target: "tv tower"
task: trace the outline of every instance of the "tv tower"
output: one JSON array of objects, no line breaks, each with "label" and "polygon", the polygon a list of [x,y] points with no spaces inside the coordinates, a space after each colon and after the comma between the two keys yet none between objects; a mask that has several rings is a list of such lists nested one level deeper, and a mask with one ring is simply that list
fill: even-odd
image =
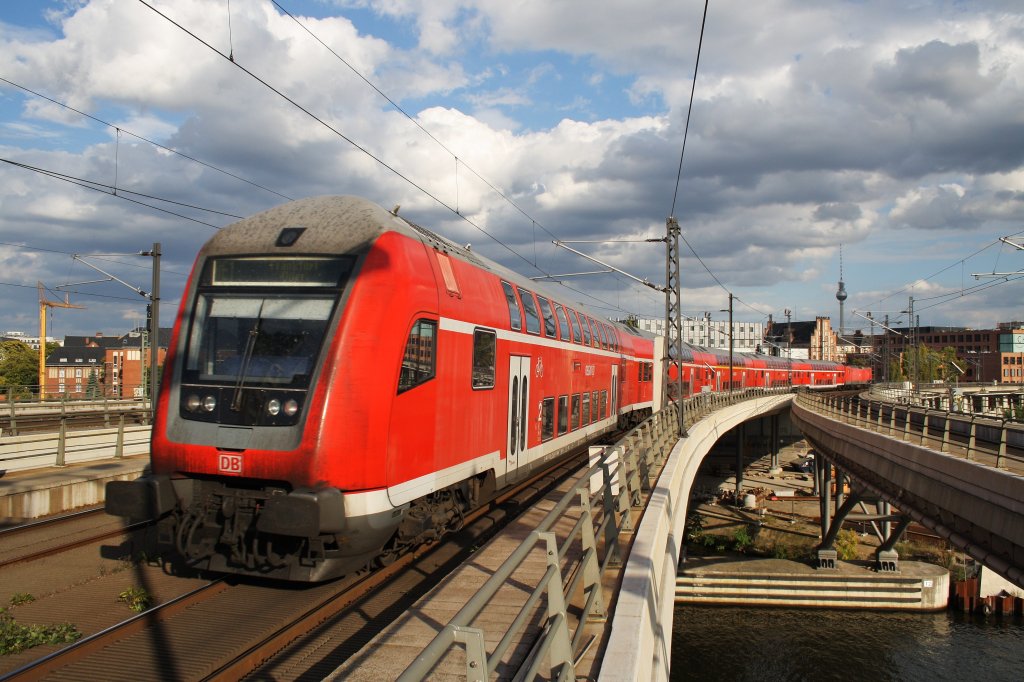
[{"label": "tv tower", "polygon": [[844,303],[848,296],[843,279],[842,264],[842,244],[840,244],[840,275],[836,297],[839,303],[839,331],[840,341],[844,336]]}]

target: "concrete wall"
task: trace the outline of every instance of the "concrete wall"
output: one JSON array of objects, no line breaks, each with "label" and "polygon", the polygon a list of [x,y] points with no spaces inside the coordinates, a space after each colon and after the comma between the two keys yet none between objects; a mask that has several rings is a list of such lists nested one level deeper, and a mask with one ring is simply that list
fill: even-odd
[{"label": "concrete wall", "polygon": [[671,658],[671,643],[676,577],[683,540],[689,491],[701,462],[718,439],[738,424],[783,408],[793,400],[791,393],[747,401],[720,410],[691,427],[687,438],[680,440],[673,449],[655,487],[635,538],[625,570],[612,624],[612,630],[601,668],[600,679],[617,681],[636,680],[669,680]]}]

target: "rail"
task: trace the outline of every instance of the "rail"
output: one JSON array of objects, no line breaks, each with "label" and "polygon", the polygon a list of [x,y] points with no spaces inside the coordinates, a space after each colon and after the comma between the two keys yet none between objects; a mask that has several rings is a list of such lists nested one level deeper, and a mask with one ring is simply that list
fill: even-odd
[{"label": "rail", "polygon": [[802,406],[835,420],[886,435],[985,465],[1017,473],[1024,473],[1024,423],[975,414],[967,415],[848,395],[820,395],[802,393],[797,397]]},{"label": "rail", "polygon": [[[602,446],[593,463],[530,534],[397,679],[406,682],[428,678],[456,643],[465,646],[465,678],[473,682],[486,680],[503,664],[510,647],[542,606],[547,608],[540,622],[540,634],[516,672],[513,680],[534,679],[546,659],[553,679],[575,680],[575,667],[591,642],[584,640],[586,623],[608,619],[607,605],[601,579],[611,568],[618,572],[623,564],[621,537],[635,531],[632,512],[639,512],[678,436],[676,402],[638,425],[612,446]],[[504,633],[486,633],[473,623],[517,568],[531,555],[540,544],[548,566],[543,577]],[[683,401],[683,412],[687,428],[717,409],[753,398],[786,392],[790,389],[749,389],[719,394],[700,394]],[[571,511],[580,516],[566,537],[559,539],[551,529]],[[484,642],[498,640],[490,654]]]}]

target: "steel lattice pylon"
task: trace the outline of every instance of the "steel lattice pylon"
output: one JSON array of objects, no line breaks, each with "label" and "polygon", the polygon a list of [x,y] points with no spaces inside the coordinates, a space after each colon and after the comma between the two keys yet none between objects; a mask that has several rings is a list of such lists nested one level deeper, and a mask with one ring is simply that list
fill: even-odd
[{"label": "steel lattice pylon", "polygon": [[[680,228],[676,218],[669,216],[666,225],[667,231],[665,241],[666,245],[665,306],[666,352],[663,362],[662,406],[667,406],[671,400],[678,402],[678,427],[680,436],[687,436],[683,406],[682,365],[682,348],[681,277],[679,251]],[[669,370],[673,363],[677,368],[675,384],[670,387]]]}]

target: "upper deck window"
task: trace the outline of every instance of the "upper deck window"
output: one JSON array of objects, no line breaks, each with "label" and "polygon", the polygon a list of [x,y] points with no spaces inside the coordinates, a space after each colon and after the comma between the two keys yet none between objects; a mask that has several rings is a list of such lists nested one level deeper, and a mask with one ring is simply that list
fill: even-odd
[{"label": "upper deck window", "polygon": [[560,339],[566,341],[570,341],[570,326],[564,309],[561,305],[555,304],[555,311],[558,318],[560,330]]},{"label": "upper deck window", "polygon": [[522,288],[518,288],[519,293],[525,312],[526,329],[528,333],[536,334],[540,334],[540,319],[534,297],[532,293]]},{"label": "upper deck window", "polygon": [[584,345],[591,345],[591,332],[589,323],[588,318],[584,315],[580,315],[580,320],[582,327],[583,337],[583,341]]},{"label": "upper deck window", "polygon": [[538,296],[538,299],[544,323],[543,329],[546,336],[554,338],[556,337],[556,326],[554,317],[550,303],[548,299]]},{"label": "upper deck window", "polygon": [[518,331],[522,329],[522,313],[513,286],[507,282],[502,281],[501,284],[504,291],[508,306],[510,318],[510,329]]},{"label": "upper deck window", "polygon": [[573,341],[576,343],[580,343],[582,339],[580,324],[575,311],[567,308],[566,310],[569,317],[572,328]]}]

